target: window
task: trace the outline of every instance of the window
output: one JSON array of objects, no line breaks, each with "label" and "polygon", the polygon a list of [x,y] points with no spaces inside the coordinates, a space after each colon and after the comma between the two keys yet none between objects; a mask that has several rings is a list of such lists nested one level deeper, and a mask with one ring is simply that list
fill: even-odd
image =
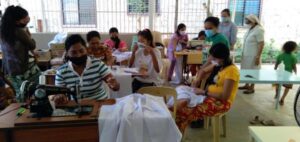
[{"label": "window", "polygon": [[235,24],[239,26],[243,26],[245,21],[245,17],[250,14],[254,14],[255,15],[259,18],[260,17],[261,1],[262,0],[230,0],[229,6],[231,11],[235,11],[235,15],[234,20]]},{"label": "window", "polygon": [[66,25],[96,25],[96,1],[94,0],[62,0],[63,21],[63,24]]},{"label": "window", "polygon": [[[149,0],[129,0],[127,1],[128,3],[128,7],[127,5],[128,11],[128,13],[136,14],[141,13],[148,13],[149,11]],[[156,0],[156,13],[160,13],[160,0]]]}]

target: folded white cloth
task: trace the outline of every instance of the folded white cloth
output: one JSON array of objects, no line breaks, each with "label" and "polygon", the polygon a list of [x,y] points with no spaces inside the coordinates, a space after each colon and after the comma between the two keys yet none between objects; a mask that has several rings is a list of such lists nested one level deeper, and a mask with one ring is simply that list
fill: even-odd
[{"label": "folded white cloth", "polygon": [[[182,86],[184,85],[176,87],[177,96],[177,100],[181,99],[185,99],[189,100],[188,105],[188,107],[194,107],[199,104],[203,103],[203,102],[206,97],[201,95],[196,95],[194,92],[194,88],[187,86]],[[173,97],[169,99],[167,105],[169,106],[173,106],[174,102],[174,101]]]},{"label": "folded white cloth", "polygon": [[170,112],[164,102],[162,97],[157,97],[145,94],[146,95],[136,94],[131,95],[118,99],[115,105],[106,106],[102,106],[98,120],[99,124],[99,141],[104,142],[179,142],[182,136],[175,123],[171,116]]},{"label": "folded white cloth", "polygon": [[116,57],[116,62],[122,62],[122,61],[130,59],[130,58],[132,54],[133,53],[129,51],[125,52],[121,52],[117,50],[116,50],[111,54]]}]

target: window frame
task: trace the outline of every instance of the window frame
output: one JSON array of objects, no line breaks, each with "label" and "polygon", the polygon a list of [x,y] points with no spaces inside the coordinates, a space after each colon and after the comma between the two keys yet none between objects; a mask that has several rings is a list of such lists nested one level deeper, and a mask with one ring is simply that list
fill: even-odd
[{"label": "window frame", "polygon": [[[126,8],[127,15],[137,15],[148,16],[149,14],[149,0],[148,1],[148,3],[146,3],[146,0],[145,1],[145,3],[144,3],[147,7],[146,6],[147,12],[135,12],[135,11],[133,12],[129,10],[129,1],[131,0],[126,0],[127,3]],[[156,0],[155,7],[155,13],[158,17],[161,13],[161,0]]]},{"label": "window frame", "polygon": [[[246,2],[248,0],[243,0],[243,10],[242,21],[242,25],[238,25],[235,21],[232,22],[238,26],[236,27],[240,27],[244,28],[246,27],[245,20],[245,16],[246,16],[245,12]],[[255,16],[257,16],[259,20],[261,20],[261,16],[262,8],[263,0],[258,0],[259,2],[258,13],[257,11],[258,15]],[[233,10],[231,8],[231,4],[233,1],[234,0],[230,0],[228,4],[228,7],[232,13]],[[234,18],[236,18],[235,16]]]},{"label": "window frame", "polygon": [[94,14],[95,14],[94,20],[95,18],[94,24],[81,24],[80,11],[80,5],[79,1],[81,0],[76,0],[77,2],[77,9],[76,13],[78,16],[78,23],[76,24],[71,24],[65,23],[65,15],[64,4],[64,0],[60,0],[61,4],[61,8],[59,9],[61,9],[62,21],[62,27],[65,28],[84,28],[82,27],[87,28],[93,28],[97,27],[97,8],[96,4],[97,2],[96,0],[92,0],[96,3],[93,6],[93,7],[95,10]]}]

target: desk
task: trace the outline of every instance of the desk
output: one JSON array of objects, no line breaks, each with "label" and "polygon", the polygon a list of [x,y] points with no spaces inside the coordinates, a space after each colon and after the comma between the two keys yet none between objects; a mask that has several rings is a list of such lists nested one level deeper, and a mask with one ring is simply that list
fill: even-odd
[{"label": "desk", "polygon": [[[262,69],[260,70],[240,70],[240,83],[245,83],[264,84],[279,84],[278,90],[279,94],[277,98],[276,99],[276,103],[275,107],[277,110],[279,103],[279,101],[281,93],[281,86],[284,84],[300,84],[300,77],[293,74],[284,70],[282,71],[270,70],[266,70]],[[246,77],[246,75],[249,75],[253,77]]]},{"label": "desk", "polygon": [[[182,70],[182,80],[183,78],[185,82],[185,79],[183,77],[184,71],[186,67],[186,65],[191,64],[202,64],[202,51],[196,50],[189,50],[187,51],[175,51],[175,54],[176,58],[181,57],[183,57]],[[187,74],[187,78],[188,80],[188,76]],[[188,75],[188,72],[187,73]]]},{"label": "desk", "polygon": [[[38,119],[36,118],[28,118],[29,110],[28,110],[20,117],[16,119],[16,114],[17,110],[12,111],[0,117],[0,141],[3,142],[54,142],[52,141],[59,142],[99,142],[98,125],[98,111],[102,104],[108,103],[105,101],[89,101],[87,102],[83,102],[83,104],[93,104],[94,106],[93,112],[89,115],[82,116],[80,117],[76,116],[58,117],[47,117]],[[19,104],[12,104],[4,110],[0,113],[1,114],[19,107]]]},{"label": "desk", "polygon": [[275,126],[268,127],[254,126],[250,126],[249,129],[250,135],[252,139],[253,142],[299,142],[300,140],[300,127],[292,126],[294,127],[289,126],[285,126],[273,127]]}]

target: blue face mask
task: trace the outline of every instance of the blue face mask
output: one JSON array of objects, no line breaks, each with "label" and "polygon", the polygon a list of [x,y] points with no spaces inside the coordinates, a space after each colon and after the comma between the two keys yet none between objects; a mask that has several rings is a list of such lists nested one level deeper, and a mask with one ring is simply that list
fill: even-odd
[{"label": "blue face mask", "polygon": [[212,37],[215,33],[212,31],[214,30],[205,30],[206,37],[209,37],[207,38]]},{"label": "blue face mask", "polygon": [[221,17],[221,21],[224,22],[230,22],[230,17]]}]

